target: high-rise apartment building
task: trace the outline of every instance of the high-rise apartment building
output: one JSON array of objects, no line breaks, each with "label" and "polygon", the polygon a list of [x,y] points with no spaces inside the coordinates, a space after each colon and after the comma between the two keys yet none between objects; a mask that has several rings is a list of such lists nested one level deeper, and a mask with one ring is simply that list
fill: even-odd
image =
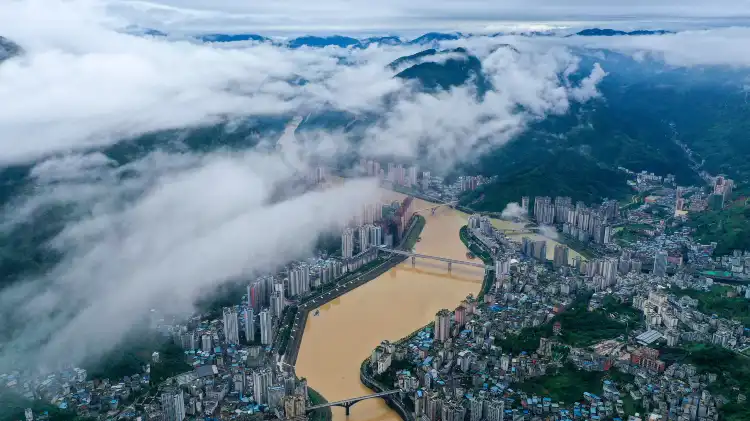
[{"label": "high-rise apartment building", "polygon": [[466,408],[458,402],[454,401],[448,401],[443,404],[442,409],[442,421],[464,421],[466,413]]},{"label": "high-rise apartment building", "polygon": [[496,280],[500,280],[505,279],[509,276],[510,272],[510,259],[495,259],[495,276]]},{"label": "high-rise apartment building", "polygon": [[206,352],[211,352],[212,348],[212,338],[210,334],[203,334],[201,337],[201,351]]},{"label": "high-rise apartment building", "polygon": [[667,268],[667,263],[668,253],[665,251],[657,251],[654,260],[654,266],[653,275],[662,277],[666,276]]},{"label": "high-rise apartment building", "polygon": [[487,403],[486,414],[486,421],[502,421],[504,413],[504,401],[497,399],[493,399]]},{"label": "high-rise apartment building", "polygon": [[556,244],[554,250],[554,258],[553,263],[555,268],[559,268],[567,265],[568,263],[569,252],[569,248],[561,244]]},{"label": "high-rise apartment building", "polygon": [[162,421],[183,421],[186,415],[185,411],[184,398],[182,390],[174,388],[176,389],[168,389],[161,395],[162,417]]},{"label": "high-rise apartment building", "polygon": [[370,241],[369,237],[370,231],[370,225],[363,225],[358,228],[358,241],[359,253],[366,251],[370,246]]},{"label": "high-rise apartment building", "polygon": [[284,410],[284,414],[287,419],[292,419],[299,416],[305,416],[306,399],[299,395],[287,395],[282,399]]},{"label": "high-rise apartment building", "polygon": [[412,187],[417,185],[417,180],[418,168],[415,166],[413,166],[408,169],[407,183],[406,181],[407,186]]},{"label": "high-rise apartment building", "polygon": [[227,307],[223,309],[224,333],[225,339],[227,343],[232,344],[239,344],[239,330],[238,313],[234,307]]},{"label": "high-rise apartment building", "polygon": [[430,183],[431,176],[430,172],[423,172],[422,174],[421,185],[421,189],[424,191],[428,190]]},{"label": "high-rise apartment building", "polygon": [[284,300],[283,293],[278,291],[273,291],[271,298],[271,304],[270,309],[272,316],[277,318],[280,317],[284,309]]},{"label": "high-rise apartment building", "polygon": [[381,212],[382,212],[380,203],[371,203],[364,206],[363,211],[363,224],[373,224],[381,218]]},{"label": "high-rise apartment building", "polygon": [[341,248],[342,258],[347,259],[351,258],[354,254],[354,231],[349,228],[344,230],[342,237],[342,244]]},{"label": "high-rise apartment building", "polygon": [[270,312],[266,308],[260,312],[259,316],[261,335],[261,344],[266,345],[271,345],[273,341],[273,318]]},{"label": "high-rise apartment building", "polygon": [[483,413],[484,399],[472,396],[469,400],[470,421],[481,421],[483,418]]},{"label": "high-rise apartment building", "polygon": [[273,376],[271,370],[266,368],[264,368],[253,372],[253,397],[256,403],[261,404],[268,404],[268,388],[272,386]]},{"label": "high-rise apartment building", "polygon": [[442,409],[443,401],[437,391],[434,391],[427,396],[426,403],[425,414],[430,421],[438,421],[442,414]]},{"label": "high-rise apartment building", "polygon": [[555,208],[550,197],[536,197],[534,204],[534,216],[539,224],[550,225],[554,224],[555,216]]},{"label": "high-rise apartment building", "polygon": [[277,317],[281,315],[285,307],[285,287],[284,282],[280,280],[275,280],[272,289],[272,298],[271,302],[272,314]]},{"label": "high-rise apartment building", "polygon": [[383,235],[382,227],[378,225],[371,225],[369,229],[370,229],[369,237],[370,241],[370,245],[373,247],[379,247],[382,243],[382,239]]},{"label": "high-rise apartment building", "polygon": [[244,312],[245,330],[245,334],[246,340],[250,343],[254,342],[255,338],[255,317],[253,308],[249,308]]},{"label": "high-rise apartment building", "polygon": [[289,269],[288,273],[289,285],[289,296],[295,297],[306,294],[310,291],[310,268],[307,264],[302,264]]},{"label": "high-rise apartment building", "polygon": [[434,335],[434,339],[440,341],[444,341],[449,338],[450,334],[451,320],[451,315],[450,311],[446,309],[442,309],[436,314],[435,318]]},{"label": "high-rise apartment building", "polygon": [[187,332],[180,335],[180,341],[181,345],[184,350],[194,350],[198,348],[198,340],[197,335],[193,332]]},{"label": "high-rise apartment building", "polygon": [[617,279],[617,275],[618,261],[616,258],[607,258],[604,262],[603,271],[602,275],[604,278],[608,286],[612,286],[616,284]]},{"label": "high-rise apartment building", "polygon": [[466,308],[463,305],[459,305],[454,311],[454,317],[455,323],[459,326],[463,327],[466,321],[466,316],[467,312]]},{"label": "high-rise apartment building", "polygon": [[259,312],[262,306],[263,294],[263,287],[262,282],[259,278],[248,285],[247,290],[247,304],[248,308],[252,308],[256,313]]},{"label": "high-rise apartment building", "polygon": [[539,261],[543,262],[547,260],[547,253],[546,244],[547,244],[545,240],[540,240],[536,241],[533,241],[532,246],[533,254],[533,258]]}]

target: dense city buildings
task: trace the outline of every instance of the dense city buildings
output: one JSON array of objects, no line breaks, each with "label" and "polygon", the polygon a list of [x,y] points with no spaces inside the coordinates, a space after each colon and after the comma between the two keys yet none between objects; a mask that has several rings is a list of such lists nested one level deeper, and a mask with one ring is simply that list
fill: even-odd
[{"label": "dense city buildings", "polygon": [[445,341],[449,337],[450,331],[451,314],[448,309],[444,309],[439,312],[435,315],[434,338],[437,341]]},{"label": "dense city buildings", "polygon": [[[255,340],[255,334],[256,330],[254,310],[251,308],[247,308],[244,314],[244,319],[245,335],[247,343],[253,343]],[[189,348],[185,347],[183,348],[190,349],[194,349],[193,347]]]},{"label": "dense city buildings", "polygon": [[233,307],[223,309],[224,333],[224,338],[227,343],[235,345],[239,343],[239,324],[237,310]]},{"label": "dense city buildings", "polygon": [[[747,399],[742,385],[732,391],[723,386],[727,378],[738,385],[748,367],[742,356],[736,358],[738,367],[725,370],[714,368],[709,355],[738,355],[750,350],[750,335],[742,320],[750,324],[750,311],[728,312],[717,303],[721,301],[746,308],[739,300],[750,300],[750,287],[740,284],[717,286],[713,279],[739,280],[750,273],[750,251],[736,251],[730,256],[710,257],[712,246],[697,244],[680,224],[687,209],[731,188],[731,183],[716,177],[710,195],[702,195],[693,188],[675,188],[673,176],[663,177],[639,173],[633,186],[650,193],[642,203],[635,200],[627,208],[612,200],[590,208],[580,202],[573,205],[569,198],[536,198],[529,212],[530,221],[558,229],[564,236],[596,251],[590,257],[569,259],[569,246],[556,243],[551,262],[547,258],[546,242],[521,235],[511,239],[508,232],[494,228],[487,217],[473,214],[466,221],[471,243],[480,245],[492,261],[492,275],[485,277],[486,290],[480,300],[471,296],[452,311],[440,310],[432,324],[394,344],[366,372],[405,391],[403,401],[415,419],[427,421],[464,420],[533,420],[604,419],[704,421],[718,421],[723,410],[736,415]],[[708,360],[674,361],[674,352],[697,352],[706,346]],[[723,315],[700,311],[710,305]],[[531,199],[523,197],[521,209],[528,208]],[[559,383],[571,385],[565,391]]]},{"label": "dense city buildings", "polygon": [[161,396],[161,402],[163,415],[162,418],[163,421],[183,421],[186,415],[184,400],[184,395],[181,389],[176,388],[164,391]]},{"label": "dense city buildings", "polygon": [[[715,245],[696,243],[689,229],[680,225],[685,213],[708,208],[713,196],[731,200],[732,180],[714,177],[709,190],[674,186],[672,178],[639,173],[632,185],[645,196],[627,205],[607,200],[599,204],[574,203],[569,197],[521,197],[521,213],[513,217],[519,233],[499,228],[488,215],[471,214],[462,233],[470,246],[466,259],[479,259],[487,266],[481,291],[437,312],[432,323],[400,341],[381,341],[363,364],[362,378],[370,388],[396,391],[388,401],[409,419],[424,421],[593,421],[605,419],[637,421],[719,421],[722,412],[736,414],[747,404],[741,367],[750,348],[750,311],[745,313],[750,287],[741,281],[750,278],[750,251],[737,250],[726,256],[712,256]],[[410,197],[401,201],[367,204],[341,233],[341,249],[283,266],[279,271],[248,280],[233,305],[184,321],[156,320],[157,331],[177,350],[149,352],[143,370],[116,380],[92,379],[82,368],[71,368],[31,381],[20,381],[22,373],[0,374],[0,385],[96,419],[185,420],[307,419],[311,402],[305,380],[296,377],[281,353],[300,304],[377,259],[379,246],[394,247],[404,237],[415,210]],[[481,179],[460,176],[451,188],[431,174],[412,167],[366,161],[367,170],[416,189],[451,192],[475,188]],[[182,368],[166,376],[161,370],[172,363]],[[29,408],[27,418],[44,419]],[[557,230],[560,243],[548,243]],[[580,256],[573,252],[585,249],[592,253]],[[733,363],[713,369],[729,358]]]},{"label": "dense city buildings", "polygon": [[354,232],[351,228],[347,228],[342,235],[342,239],[341,252],[342,258],[347,259],[353,257],[354,253]]}]

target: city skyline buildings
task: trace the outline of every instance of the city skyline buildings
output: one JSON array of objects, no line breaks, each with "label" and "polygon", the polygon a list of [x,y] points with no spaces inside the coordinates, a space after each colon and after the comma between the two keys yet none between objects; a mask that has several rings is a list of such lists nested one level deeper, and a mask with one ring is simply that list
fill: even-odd
[{"label": "city skyline buildings", "polygon": [[269,404],[268,393],[268,388],[272,385],[273,373],[268,369],[264,368],[253,372],[253,399],[259,404]]},{"label": "city skyline buildings", "polygon": [[311,285],[310,280],[310,269],[309,265],[303,263],[291,268],[288,270],[289,290],[289,296],[294,297],[308,293]]},{"label": "city skyline buildings", "polygon": [[341,254],[342,258],[347,259],[353,257],[354,253],[354,231],[350,228],[346,228],[342,235],[342,239]]},{"label": "city skyline buildings", "polygon": [[667,264],[668,254],[665,250],[660,250],[656,252],[654,260],[654,265],[653,274],[656,276],[662,277],[666,276],[667,270]]},{"label": "city skyline buildings", "polygon": [[248,308],[245,312],[244,316],[245,320],[245,335],[247,343],[251,343],[255,341],[255,317],[253,308]]},{"label": "city skyline buildings", "polygon": [[434,334],[434,339],[438,341],[444,341],[450,337],[450,332],[451,312],[446,309],[442,309],[437,313],[435,317]]},{"label": "city skyline buildings", "polygon": [[237,310],[233,307],[224,307],[223,310],[224,333],[225,339],[229,344],[239,344],[239,336],[238,315]]},{"label": "city skyline buildings", "polygon": [[273,318],[271,314],[268,310],[262,310],[259,316],[261,335],[261,345],[271,345],[273,341]]},{"label": "city skyline buildings", "polygon": [[178,388],[173,388],[171,389],[167,389],[161,396],[161,402],[163,415],[162,416],[162,421],[183,421],[186,415],[184,400],[184,395],[182,390]]}]

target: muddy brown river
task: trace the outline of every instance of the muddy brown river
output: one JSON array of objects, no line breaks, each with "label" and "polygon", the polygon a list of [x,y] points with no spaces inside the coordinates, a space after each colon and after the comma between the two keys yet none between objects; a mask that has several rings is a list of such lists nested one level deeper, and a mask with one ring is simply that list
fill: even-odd
[{"label": "muddy brown river", "polygon": [[[296,364],[296,374],[307,379],[309,385],[320,393],[330,402],[373,393],[359,382],[359,365],[383,339],[396,341],[433,320],[436,312],[443,308],[452,310],[469,294],[477,294],[481,288],[483,269],[454,265],[449,275],[446,263],[417,260],[415,268],[409,259],[401,265],[360,287],[320,307],[318,316],[309,315]],[[466,260],[466,249],[459,237],[459,229],[466,224],[466,215],[449,208],[440,208],[433,216],[429,211],[421,212],[427,221],[415,250],[419,253]],[[334,420],[369,421],[401,420],[381,399],[370,399],[354,405],[347,419],[343,408],[332,407]],[[412,210],[431,207],[429,203],[415,199]],[[550,241],[547,248],[554,249],[554,243]]]}]

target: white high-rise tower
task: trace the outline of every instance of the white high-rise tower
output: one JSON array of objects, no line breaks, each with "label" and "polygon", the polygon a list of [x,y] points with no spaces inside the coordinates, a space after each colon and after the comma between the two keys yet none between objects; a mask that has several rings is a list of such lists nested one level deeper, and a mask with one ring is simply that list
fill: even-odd
[{"label": "white high-rise tower", "polygon": [[239,344],[238,314],[234,307],[227,307],[223,309],[224,329],[224,334],[226,342],[230,344]]}]

